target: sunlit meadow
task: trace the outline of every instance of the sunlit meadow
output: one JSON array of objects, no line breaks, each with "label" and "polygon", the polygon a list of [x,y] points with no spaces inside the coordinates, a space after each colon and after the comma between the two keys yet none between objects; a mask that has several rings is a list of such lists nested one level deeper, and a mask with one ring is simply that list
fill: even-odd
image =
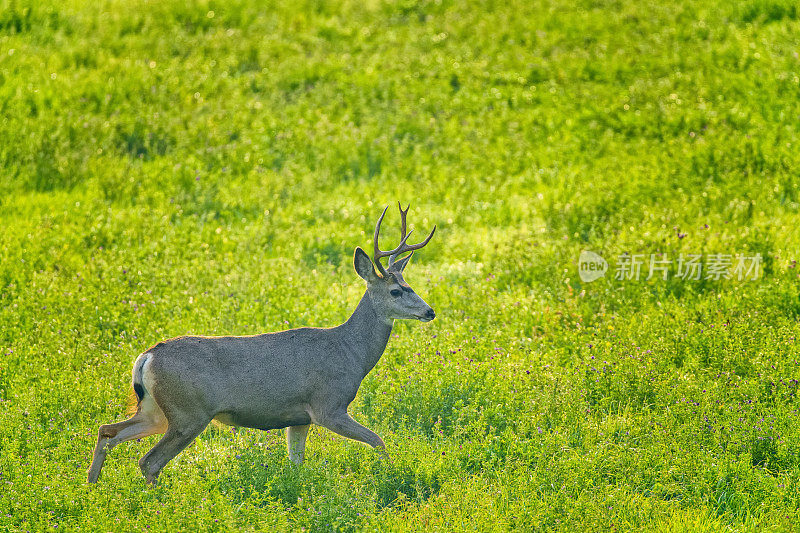
[{"label": "sunlit meadow", "polygon": [[[800,518],[800,309],[798,269],[800,178],[800,7],[788,0],[646,2],[629,0],[327,2],[0,0],[0,530],[199,531],[219,530],[736,531],[792,530]],[[373,224],[385,205],[410,202],[409,220],[418,234],[437,224],[434,241],[415,256],[405,278],[438,312],[433,323],[398,323],[382,360],[365,380],[349,411],[386,440],[390,460],[321,428],[312,428],[304,466],[287,461],[283,433],[211,427],[164,469],[157,487],[147,486],[136,464],[156,438],[122,444],[111,452],[98,485],[86,485],[86,473],[98,426],[126,416],[132,360],[156,341],[183,334],[250,334],[300,326],[333,326],[348,318],[364,288],[351,263],[355,246],[370,248]],[[684,259],[697,255],[708,270],[711,258],[730,257],[732,269],[719,276],[686,275]],[[578,257],[589,250],[608,262],[605,276],[583,282]],[[736,257],[761,257],[758,276],[736,276]],[[386,219],[386,236],[399,234],[394,206]],[[642,261],[640,276],[619,267],[635,256]],[[652,259],[665,268],[649,276]]]}]

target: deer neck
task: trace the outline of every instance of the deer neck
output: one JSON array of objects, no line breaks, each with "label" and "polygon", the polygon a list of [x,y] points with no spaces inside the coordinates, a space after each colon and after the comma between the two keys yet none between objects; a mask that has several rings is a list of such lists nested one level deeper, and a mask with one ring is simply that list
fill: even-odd
[{"label": "deer neck", "polygon": [[354,312],[343,326],[349,344],[355,352],[362,356],[365,376],[377,363],[386,348],[392,329],[394,321],[383,316],[376,310],[368,293],[365,292]]}]

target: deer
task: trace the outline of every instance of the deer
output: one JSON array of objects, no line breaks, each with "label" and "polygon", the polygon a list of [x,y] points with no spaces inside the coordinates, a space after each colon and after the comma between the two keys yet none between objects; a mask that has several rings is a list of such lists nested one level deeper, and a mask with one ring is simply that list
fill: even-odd
[{"label": "deer", "polygon": [[[164,435],[139,461],[140,470],[148,483],[155,485],[163,468],[192,442],[213,421],[231,426],[269,430],[286,428],[286,441],[289,460],[298,466],[304,462],[306,440],[312,423],[321,426],[341,436],[361,442],[386,455],[385,443],[378,435],[353,419],[347,409],[355,398],[362,381],[378,362],[386,348],[395,320],[412,318],[427,323],[435,318],[435,312],[404,280],[403,273],[414,252],[428,244],[436,230],[436,225],[422,242],[412,245],[407,243],[412,231],[407,231],[406,218],[410,205],[404,210],[398,201],[401,219],[400,244],[392,250],[382,251],[379,247],[379,233],[388,205],[378,218],[373,235],[373,259],[360,247],[355,248],[353,261],[356,272],[366,283],[366,289],[352,315],[343,324],[328,328],[305,327],[249,336],[181,336],[160,342],[138,356],[133,365],[132,384],[136,404],[133,416],[124,421],[100,426],[91,464],[88,471],[88,483],[97,483],[108,451],[120,443],[157,434]],[[380,261],[388,257],[386,268]]]}]

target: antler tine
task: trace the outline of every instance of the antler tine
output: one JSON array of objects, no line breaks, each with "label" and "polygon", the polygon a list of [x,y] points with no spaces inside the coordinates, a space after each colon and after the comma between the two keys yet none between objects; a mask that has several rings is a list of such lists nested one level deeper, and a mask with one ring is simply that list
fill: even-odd
[{"label": "antler tine", "polygon": [[373,239],[374,252],[373,255],[373,261],[376,265],[381,274],[387,274],[380,261],[381,253],[378,241],[381,224],[387,210],[389,206],[387,205],[384,209],[376,224]]},{"label": "antler tine", "polygon": [[433,236],[436,230],[435,224],[432,230],[425,240],[417,244],[413,245],[406,245],[405,241],[411,233],[410,231],[408,234],[395,253],[398,255],[406,252],[418,250],[427,245]]},{"label": "antler tine", "polygon": [[403,210],[400,202],[398,200],[398,206],[401,216],[401,240],[406,236],[406,217],[408,212],[410,208],[410,203],[405,210]]},{"label": "antler tine", "polygon": [[[398,207],[400,212],[401,218],[401,241],[407,237],[406,233],[407,225],[407,214],[410,208],[410,203],[404,211],[399,200],[398,202]],[[400,254],[401,253],[397,253],[390,256],[387,263],[389,267],[395,262],[396,262]]]}]

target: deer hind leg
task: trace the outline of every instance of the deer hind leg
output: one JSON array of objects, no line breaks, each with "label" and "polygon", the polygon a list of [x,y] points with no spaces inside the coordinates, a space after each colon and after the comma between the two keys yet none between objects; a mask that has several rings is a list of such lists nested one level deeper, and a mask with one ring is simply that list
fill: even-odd
[{"label": "deer hind leg", "polygon": [[310,423],[305,425],[291,426],[286,429],[286,436],[289,459],[295,464],[299,465],[303,463],[304,459],[304,454],[306,441],[310,427]]},{"label": "deer hind leg", "polygon": [[325,418],[319,422],[319,424],[344,437],[362,442],[385,453],[385,445],[382,439],[376,434],[367,428],[355,421],[347,412],[342,412]]},{"label": "deer hind leg", "polygon": [[146,396],[138,405],[136,414],[132,417],[119,423],[103,425],[99,428],[98,439],[94,450],[92,463],[88,471],[87,481],[91,483],[97,482],[105,460],[109,451],[119,443],[134,439],[141,438],[159,433],[163,433],[166,429],[166,420],[162,411],[150,396]]},{"label": "deer hind leg", "polygon": [[139,462],[140,469],[148,482],[155,485],[159,474],[166,464],[174,458],[194,440],[205,428],[210,423],[210,419],[179,422],[175,420],[170,420],[165,434],[159,441]]}]

